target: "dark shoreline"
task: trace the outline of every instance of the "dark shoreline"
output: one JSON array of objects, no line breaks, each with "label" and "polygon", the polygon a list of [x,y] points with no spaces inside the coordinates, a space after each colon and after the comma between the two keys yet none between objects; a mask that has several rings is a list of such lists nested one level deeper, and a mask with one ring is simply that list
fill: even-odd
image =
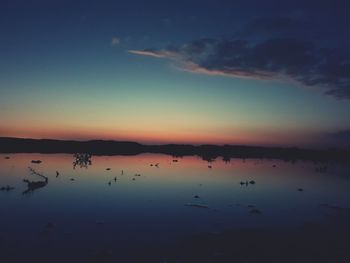
[{"label": "dark shoreline", "polygon": [[187,156],[198,156],[207,161],[220,157],[228,161],[232,158],[239,158],[243,159],[247,158],[270,159],[276,159],[288,161],[293,161],[302,160],[318,162],[331,162],[350,163],[350,150],[332,149],[322,150],[295,148],[268,147],[252,146],[228,145],[218,146],[220,145],[199,145],[199,146],[180,144],[154,145],[145,145],[134,142],[104,141],[104,140],[78,141],[69,141],[45,139],[27,139],[0,137],[0,152],[4,153],[88,153],[94,155],[135,155],[145,153],[156,153],[165,154],[178,157]]}]

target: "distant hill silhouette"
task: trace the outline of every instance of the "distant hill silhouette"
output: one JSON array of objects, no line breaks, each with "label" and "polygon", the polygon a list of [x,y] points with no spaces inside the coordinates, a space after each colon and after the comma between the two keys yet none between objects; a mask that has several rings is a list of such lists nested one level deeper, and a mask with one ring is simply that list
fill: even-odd
[{"label": "distant hill silhouette", "polygon": [[199,146],[180,144],[152,145],[144,145],[134,142],[126,142],[103,140],[79,141],[71,141],[44,139],[28,139],[0,137],[0,153],[69,153],[73,154],[78,153],[86,153],[94,155],[135,155],[143,153],[157,153],[166,154],[179,157],[196,155],[201,157],[203,160],[210,161],[218,157],[222,157],[226,162],[233,158],[254,158],[277,159],[290,161],[305,160],[327,162],[343,162],[350,163],[350,150],[331,149],[325,150],[306,149],[296,148],[268,147],[250,146],[228,145],[219,146],[217,145],[199,145]]}]

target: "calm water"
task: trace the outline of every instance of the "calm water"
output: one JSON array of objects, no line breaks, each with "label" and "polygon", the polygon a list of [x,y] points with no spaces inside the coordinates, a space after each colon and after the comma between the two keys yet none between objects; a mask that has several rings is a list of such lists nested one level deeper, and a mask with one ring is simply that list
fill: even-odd
[{"label": "calm water", "polygon": [[[74,156],[65,154],[14,154],[0,156],[0,188],[8,185],[16,189],[8,191],[0,191],[0,234],[1,254],[5,262],[34,258],[38,253],[43,258],[47,257],[54,261],[66,257],[80,259],[104,251],[126,251],[146,246],[171,245],[184,237],[201,232],[219,232],[230,229],[253,228],[257,227],[288,228],[308,222],[318,223],[324,221],[334,207],[350,207],[350,167],[343,165],[327,165],[304,162],[290,163],[273,160],[250,160],[232,159],[229,163],[218,159],[209,164],[213,168],[208,168],[208,163],[197,157],[174,158],[164,155],[146,154],[135,156],[92,156],[90,165],[73,167]],[[48,184],[24,195],[27,185],[23,180],[44,181],[41,177],[30,172],[29,167],[48,178]],[[239,183],[254,180],[255,184],[242,184]],[[42,160],[40,164],[31,163],[32,160]]]}]

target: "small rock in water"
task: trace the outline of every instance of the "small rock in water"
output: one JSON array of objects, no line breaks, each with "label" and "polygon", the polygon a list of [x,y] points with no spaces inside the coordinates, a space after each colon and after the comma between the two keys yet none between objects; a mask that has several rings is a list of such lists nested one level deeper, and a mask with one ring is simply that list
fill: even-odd
[{"label": "small rock in water", "polygon": [[173,162],[178,162],[178,160],[176,159],[174,159]]},{"label": "small rock in water", "polygon": [[303,188],[298,188],[297,190],[300,192],[304,191]]},{"label": "small rock in water", "polygon": [[8,156],[4,157],[4,159],[11,159],[9,158],[11,157]]},{"label": "small rock in water", "polygon": [[272,167],[275,168],[276,168],[276,167],[275,163]]},{"label": "small rock in water", "polygon": [[109,187],[111,185],[111,181],[109,181],[108,183]]},{"label": "small rock in water", "polygon": [[75,179],[74,178],[70,178],[70,181],[75,181]]},{"label": "small rock in water", "polygon": [[256,181],[252,180],[248,183],[253,184],[255,184],[255,182]]},{"label": "small rock in water", "polygon": [[114,181],[116,182],[117,181],[117,177],[114,177]]},{"label": "small rock in water", "polygon": [[107,171],[110,171],[112,169],[110,168],[106,168]]},{"label": "small rock in water", "polygon": [[57,170],[56,173],[56,179],[59,175],[59,172]]},{"label": "small rock in water", "polygon": [[194,198],[201,198],[197,195],[195,195]]},{"label": "small rock in water", "polygon": [[210,165],[208,165],[208,168],[212,168],[212,166]]},{"label": "small rock in water", "polygon": [[42,161],[40,160],[32,160],[31,163],[38,164],[42,163]]},{"label": "small rock in water", "polygon": [[137,179],[133,178],[131,179],[134,181]]}]

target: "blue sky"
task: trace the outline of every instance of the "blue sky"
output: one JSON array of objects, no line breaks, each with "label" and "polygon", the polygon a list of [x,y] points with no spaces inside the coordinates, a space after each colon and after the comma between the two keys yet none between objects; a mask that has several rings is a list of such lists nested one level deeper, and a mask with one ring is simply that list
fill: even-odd
[{"label": "blue sky", "polygon": [[346,1],[285,1],[282,5],[275,1],[135,1],[14,1],[4,1],[0,10],[0,27],[2,38],[0,45],[0,136],[73,139],[90,139],[97,138],[159,143],[172,142],[315,146],[341,146],[349,144],[350,130],[350,35]]}]

